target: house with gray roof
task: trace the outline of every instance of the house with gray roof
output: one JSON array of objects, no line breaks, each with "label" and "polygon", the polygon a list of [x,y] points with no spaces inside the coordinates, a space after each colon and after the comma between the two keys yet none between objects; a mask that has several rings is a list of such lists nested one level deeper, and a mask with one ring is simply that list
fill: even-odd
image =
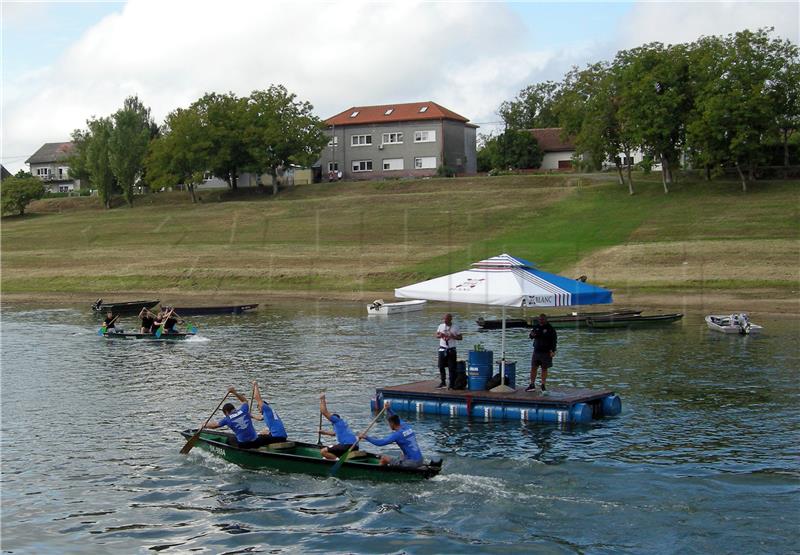
[{"label": "house with gray roof", "polygon": [[80,190],[80,180],[70,178],[68,160],[72,154],[76,145],[71,142],[62,142],[60,143],[46,143],[41,147],[30,157],[26,161],[30,168],[30,173],[34,176],[40,178],[49,192],[67,192]]},{"label": "house with gray roof", "polygon": [[476,146],[476,125],[469,123],[468,119],[434,102],[422,102],[352,107],[326,120],[329,141],[319,157],[323,180],[334,176],[346,179],[379,179],[403,177],[422,177],[436,175],[438,167],[446,167],[461,175],[474,175],[477,169]]}]

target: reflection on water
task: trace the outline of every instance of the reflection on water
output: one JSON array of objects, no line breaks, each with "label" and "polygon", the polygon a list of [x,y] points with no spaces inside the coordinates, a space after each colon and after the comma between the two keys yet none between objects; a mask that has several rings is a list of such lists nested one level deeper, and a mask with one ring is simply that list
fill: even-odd
[{"label": "reflection on water", "polygon": [[[203,422],[230,384],[249,394],[250,382],[257,378],[294,437],[316,442],[317,394],[326,389],[330,407],[348,418],[355,429],[370,421],[369,400],[378,386],[436,377],[434,331],[442,312],[434,307],[397,317],[365,317],[362,305],[308,303],[261,307],[257,313],[240,317],[196,317],[200,338],[175,343],[110,341],[97,337],[98,321],[82,309],[36,310],[5,307],[2,324],[2,550],[35,553],[187,552],[198,548],[212,553],[272,550],[294,552],[563,552],[757,552],[786,552],[795,548],[799,485],[797,402],[800,329],[796,320],[766,320],[763,337],[729,337],[706,330],[699,314],[660,330],[561,331],[552,385],[613,388],[623,397],[622,416],[574,427],[427,416],[411,417],[425,455],[445,457],[444,473],[433,480],[399,486],[365,481],[352,482],[241,469],[197,449],[181,457],[178,430]],[[500,333],[479,331],[473,321],[481,312],[462,308],[454,313],[465,332],[461,356],[476,342],[499,352]],[[508,330],[508,358],[518,361],[518,383],[524,383],[530,351],[526,330]]]}]

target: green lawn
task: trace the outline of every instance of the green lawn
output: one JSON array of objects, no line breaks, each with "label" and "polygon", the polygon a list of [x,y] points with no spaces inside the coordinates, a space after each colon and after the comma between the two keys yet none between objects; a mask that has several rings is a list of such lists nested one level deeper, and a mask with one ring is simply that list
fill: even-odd
[{"label": "green lawn", "polygon": [[[739,262],[730,242],[746,242],[751,264],[758,267],[761,251],[769,260],[762,273],[742,277],[749,284],[797,287],[791,269],[772,267],[788,257],[787,268],[797,264],[800,253],[800,189],[797,182],[762,182],[743,195],[735,182],[680,182],[665,196],[658,180],[639,181],[636,196],[609,180],[540,175],[303,185],[279,195],[203,193],[203,202],[193,206],[185,193],[163,193],[142,197],[134,208],[100,209],[95,198],[54,199],[33,204],[25,218],[5,218],[2,223],[2,286],[4,292],[99,291],[155,291],[190,288],[195,291],[246,290],[337,291],[341,292],[388,291],[403,284],[463,268],[475,260],[506,252],[532,260],[548,272],[580,272],[589,260],[603,283],[646,288],[696,284],[697,276],[675,271],[668,281],[637,280],[638,271],[613,262],[636,256],[636,264],[647,266],[650,259],[674,265],[675,252],[688,249],[702,255],[703,264],[725,265]],[[719,287],[737,287],[743,280],[709,277]]]}]

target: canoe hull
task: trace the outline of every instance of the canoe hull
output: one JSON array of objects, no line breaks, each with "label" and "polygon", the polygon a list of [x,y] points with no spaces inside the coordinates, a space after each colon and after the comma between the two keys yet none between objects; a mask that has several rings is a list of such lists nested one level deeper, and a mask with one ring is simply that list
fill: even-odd
[{"label": "canoe hull", "polygon": [[104,333],[103,336],[108,339],[127,340],[174,341],[186,340],[195,336],[195,334],[181,333],[163,333],[159,338],[152,334],[130,333]]},{"label": "canoe hull", "polygon": [[247,305],[213,306],[205,307],[175,307],[174,309],[176,313],[181,317],[205,315],[217,315],[230,314],[237,315],[248,311],[255,310],[260,304],[249,304]]},{"label": "canoe hull", "polygon": [[683,317],[683,313],[677,313],[673,314],[657,315],[616,318],[591,318],[587,319],[588,328],[597,329],[628,328],[638,328],[655,327],[673,323],[679,320]]},{"label": "canoe hull", "polygon": [[[271,450],[268,446],[257,449],[240,449],[229,444],[228,440],[234,435],[223,431],[204,431],[200,436],[196,445],[232,463],[246,468],[275,470],[290,473],[301,473],[326,477],[330,475],[331,470],[337,462],[324,459],[319,453],[319,447],[313,444],[295,442],[296,448],[288,450]],[[337,479],[361,479],[387,481],[404,481],[425,479],[436,476],[441,471],[441,465],[425,465],[417,469],[379,466],[377,456],[371,455],[365,458],[343,462],[336,474]],[[180,433],[188,440],[197,430],[185,430]]]},{"label": "canoe hull", "polygon": [[97,301],[92,307],[93,312],[103,314],[110,310],[114,315],[138,315],[142,308],[152,309],[161,302],[157,299],[151,300],[134,301],[118,303],[103,303],[101,298],[98,303]]},{"label": "canoe hull", "polygon": [[[548,321],[554,328],[561,329],[565,329],[587,327],[587,319],[590,317],[611,317],[636,316],[642,312],[638,310],[625,310],[627,311],[603,312],[593,312],[573,314],[548,316]],[[506,328],[532,328],[536,318],[532,317],[525,319],[518,318],[510,319],[506,319]],[[501,329],[502,325],[502,320],[481,320],[477,321],[479,327],[483,329]]]}]

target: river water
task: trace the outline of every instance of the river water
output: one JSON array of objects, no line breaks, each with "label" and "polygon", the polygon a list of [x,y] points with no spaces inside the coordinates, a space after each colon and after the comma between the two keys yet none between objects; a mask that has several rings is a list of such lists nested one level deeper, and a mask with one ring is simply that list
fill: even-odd
[{"label": "river water", "polygon": [[[800,544],[800,418],[798,414],[799,320],[756,318],[766,329],[761,337],[724,336],[707,330],[699,313],[660,330],[560,331],[558,356],[548,384],[614,389],[623,399],[621,416],[576,427],[424,416],[410,417],[425,455],[445,458],[442,475],[429,481],[399,485],[244,470],[196,448],[187,457],[177,453],[185,441],[175,431],[202,423],[232,384],[248,395],[251,380],[258,379],[293,437],[316,442],[318,392],[325,388],[330,406],[360,430],[370,421],[369,401],[377,387],[436,377],[434,330],[446,306],[441,305],[398,317],[366,317],[363,305],[308,302],[263,306],[253,315],[193,318],[201,337],[178,343],[108,341],[95,335],[99,322],[82,307],[52,309],[5,305],[2,316],[2,551],[10,553],[394,553],[796,553]],[[460,306],[453,311],[465,334],[460,356],[477,343],[499,352],[500,332],[479,332],[474,319],[489,312]],[[508,330],[508,353],[525,369],[530,351],[526,330]]]}]

